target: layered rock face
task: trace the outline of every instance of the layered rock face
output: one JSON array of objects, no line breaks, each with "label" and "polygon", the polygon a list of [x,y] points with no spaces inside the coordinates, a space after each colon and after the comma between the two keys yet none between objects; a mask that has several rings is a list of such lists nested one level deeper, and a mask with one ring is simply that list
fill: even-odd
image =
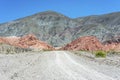
[{"label": "layered rock face", "polygon": [[4,43],[14,46],[22,48],[29,48],[34,49],[47,50],[53,50],[53,47],[52,47],[46,43],[37,39],[37,37],[32,34],[28,34],[30,35],[26,35],[22,37],[0,37],[0,43]]},{"label": "layered rock face", "polygon": [[84,36],[86,37],[81,37],[75,40],[68,44],[64,47],[61,49],[68,50],[83,50],[90,51],[99,50],[103,50],[103,46],[96,37],[92,36]]},{"label": "layered rock face", "polygon": [[112,51],[112,50],[116,51],[120,51],[120,43],[117,43],[113,42],[106,44],[108,43],[102,44],[96,37],[92,36],[84,36],[86,37],[81,37],[73,41],[65,46],[66,47],[64,47],[60,49],[67,50],[78,50],[76,51],[80,50],[93,51],[101,50],[108,51]]},{"label": "layered rock face", "polygon": [[118,51],[120,51],[120,37],[115,37],[111,40],[109,40],[104,42],[106,49],[109,48],[109,50]]}]

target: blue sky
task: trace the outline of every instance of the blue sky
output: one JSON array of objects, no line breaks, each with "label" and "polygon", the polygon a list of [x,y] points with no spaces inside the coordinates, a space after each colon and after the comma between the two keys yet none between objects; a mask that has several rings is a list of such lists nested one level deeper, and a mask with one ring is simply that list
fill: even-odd
[{"label": "blue sky", "polygon": [[116,12],[120,11],[120,0],[1,0],[0,3],[0,23],[6,22],[20,18],[34,14],[40,12],[44,11],[51,10],[61,13],[72,18],[80,17],[84,16],[93,15],[105,14],[106,13]]}]

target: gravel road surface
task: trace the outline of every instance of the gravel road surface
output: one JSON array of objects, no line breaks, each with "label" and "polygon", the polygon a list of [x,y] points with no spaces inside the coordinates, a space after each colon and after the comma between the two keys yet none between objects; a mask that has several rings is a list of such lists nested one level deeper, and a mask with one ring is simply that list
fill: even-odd
[{"label": "gravel road surface", "polygon": [[0,80],[120,80],[120,68],[115,66],[112,66],[104,64],[100,64],[94,61],[82,56],[78,56],[69,52],[59,51],[49,51],[45,52],[35,53],[10,54],[0,54]]}]

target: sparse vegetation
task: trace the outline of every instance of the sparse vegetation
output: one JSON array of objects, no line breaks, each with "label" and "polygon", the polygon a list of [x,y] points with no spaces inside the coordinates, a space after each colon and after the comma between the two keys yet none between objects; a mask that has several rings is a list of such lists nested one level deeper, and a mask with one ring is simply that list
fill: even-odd
[{"label": "sparse vegetation", "polygon": [[52,51],[49,49],[44,49],[41,51]]},{"label": "sparse vegetation", "polygon": [[112,50],[108,52],[108,55],[120,55],[120,52],[118,51],[116,51]]},{"label": "sparse vegetation", "polygon": [[0,44],[0,53],[8,54],[21,53],[25,52],[32,51],[32,49],[26,48],[26,49],[12,46],[10,45],[4,44]]},{"label": "sparse vegetation", "polygon": [[96,51],[95,53],[95,57],[100,57],[105,58],[107,54],[107,52],[103,51]]}]

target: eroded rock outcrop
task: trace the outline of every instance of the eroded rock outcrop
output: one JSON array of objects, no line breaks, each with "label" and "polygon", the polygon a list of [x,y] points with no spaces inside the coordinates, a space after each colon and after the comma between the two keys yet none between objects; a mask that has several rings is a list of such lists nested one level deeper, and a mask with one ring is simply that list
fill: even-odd
[{"label": "eroded rock outcrop", "polygon": [[114,51],[120,51],[120,37],[115,37],[111,40],[109,40],[104,42],[106,49],[109,48],[109,50]]},{"label": "eroded rock outcrop", "polygon": [[37,37],[32,34],[28,34],[30,35],[26,35],[22,37],[0,37],[0,43],[4,43],[15,46],[23,48],[29,48],[34,49],[47,50],[53,50],[54,48],[46,43],[37,39]]},{"label": "eroded rock outcrop", "polygon": [[114,42],[102,44],[96,37],[92,36],[84,36],[86,37],[81,37],[73,41],[65,46],[66,47],[64,47],[60,49],[67,50],[80,50],[93,51],[101,50],[108,51],[114,50],[115,51],[120,51],[120,43],[116,43]]},{"label": "eroded rock outcrop", "polygon": [[61,49],[68,50],[86,50],[90,51],[99,50],[103,50],[103,46],[96,37],[92,36],[84,36],[86,37],[81,37],[75,40],[68,44],[64,47]]},{"label": "eroded rock outcrop", "polygon": [[[109,51],[120,51],[120,45],[119,38],[117,39],[108,41],[103,43],[103,44],[94,36],[84,36],[86,37],[81,37],[75,40],[68,44],[64,47],[60,48],[60,50],[79,50],[94,51],[100,50]],[[14,37],[16,36],[8,37],[0,37],[0,43],[3,43],[8,44],[14,46],[15,46],[26,49],[27,48],[33,49],[44,50],[55,50],[53,47],[42,41],[38,40],[36,36],[32,34],[28,34],[30,35],[26,35],[22,37]],[[56,50],[58,50],[57,48]]]}]

